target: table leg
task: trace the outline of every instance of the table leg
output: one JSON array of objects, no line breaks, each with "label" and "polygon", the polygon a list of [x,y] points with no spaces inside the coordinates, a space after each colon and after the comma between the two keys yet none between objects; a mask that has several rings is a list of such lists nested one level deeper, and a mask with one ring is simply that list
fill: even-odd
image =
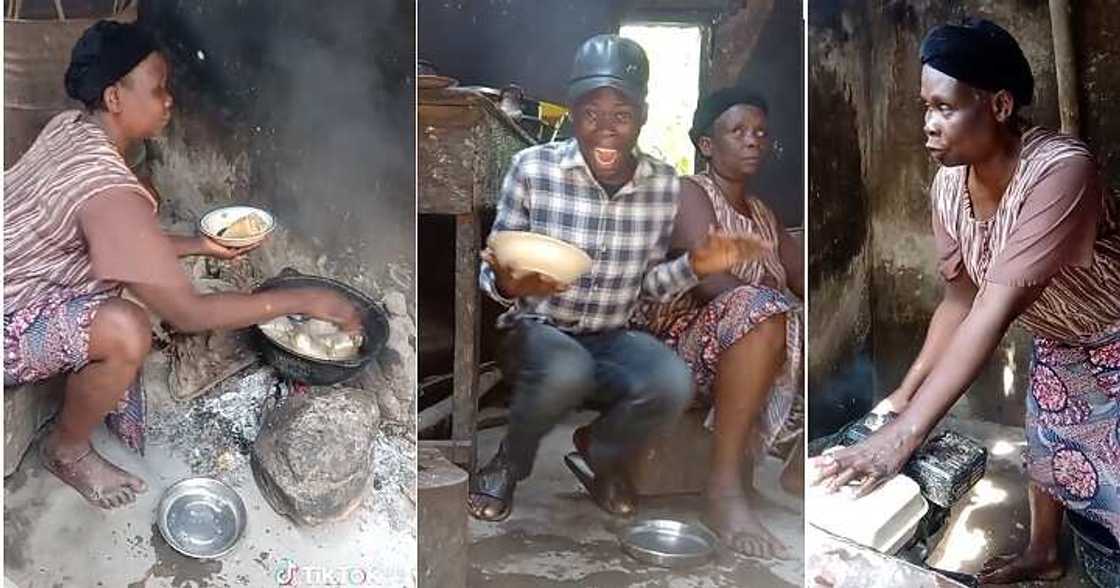
[{"label": "table leg", "polygon": [[452,437],[456,444],[454,461],[465,467],[473,473],[477,459],[475,442],[479,375],[478,371],[481,323],[480,318],[480,296],[478,282],[480,243],[480,224],[476,213],[456,215],[455,338],[453,376],[454,406],[452,420]]}]

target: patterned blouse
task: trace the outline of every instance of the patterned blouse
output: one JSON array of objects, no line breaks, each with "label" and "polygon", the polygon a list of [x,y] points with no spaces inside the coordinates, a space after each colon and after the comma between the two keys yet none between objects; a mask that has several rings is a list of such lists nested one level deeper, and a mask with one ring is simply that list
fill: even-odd
[{"label": "patterned blouse", "polygon": [[748,214],[741,213],[725,198],[717,185],[708,175],[702,173],[687,177],[701,187],[711,203],[720,229],[733,234],[758,236],[775,245],[774,250],[768,254],[758,259],[741,263],[733,267],[729,273],[748,284],[762,284],[770,286],[779,291],[784,291],[788,285],[786,271],[780,256],[777,245],[782,239],[784,229],[771,209],[760,199],[751,196],[746,199]]},{"label": "patterned blouse", "polygon": [[157,201],[135,176],[103,130],[79,111],[65,111],[49,121],[32,146],[4,175],[4,314],[8,315],[55,291],[66,291],[78,296],[114,289],[119,284],[97,278],[79,220],[79,211],[91,198],[110,190],[133,192],[151,203],[154,214]]},{"label": "patterned blouse", "polygon": [[930,190],[934,233],[940,258],[939,269],[944,278],[952,281],[963,271],[982,289],[987,282],[1012,286],[1047,285],[1039,298],[1017,320],[1036,335],[1072,343],[1084,343],[1120,324],[1120,217],[1115,197],[1102,188],[1096,166],[1086,145],[1072,137],[1036,127],[1023,134],[1019,164],[994,215],[984,220],[975,217],[967,187],[968,166],[942,167],[936,174]]}]

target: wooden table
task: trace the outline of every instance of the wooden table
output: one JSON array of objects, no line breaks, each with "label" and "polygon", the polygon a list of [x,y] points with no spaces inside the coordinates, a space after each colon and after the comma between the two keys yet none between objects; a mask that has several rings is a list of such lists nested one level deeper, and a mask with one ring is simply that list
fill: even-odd
[{"label": "wooden table", "polygon": [[487,98],[478,93],[453,89],[421,90],[418,105],[418,210],[420,214],[454,215],[456,221],[455,242],[455,271],[452,439],[422,442],[423,446],[438,448],[453,462],[473,471],[476,463],[475,439],[477,406],[479,396],[480,294],[478,283],[479,257],[483,231],[479,214],[482,209],[494,207],[503,176],[514,153],[534,144],[534,140]]}]

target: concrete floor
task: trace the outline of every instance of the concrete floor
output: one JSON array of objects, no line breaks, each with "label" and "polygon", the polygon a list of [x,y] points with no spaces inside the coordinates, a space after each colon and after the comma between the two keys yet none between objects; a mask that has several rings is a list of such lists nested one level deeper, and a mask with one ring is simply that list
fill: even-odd
[{"label": "concrete floor", "polygon": [[[94,445],[110,460],[145,478],[151,489],[126,509],[107,512],[91,507],[78,494],[44,470],[32,449],[17,472],[4,481],[4,571],[6,584],[21,588],[148,587],[193,588],[235,586],[278,586],[278,578],[294,577],[292,565],[298,566],[292,585],[326,585],[332,577],[345,584],[412,588],[416,584],[415,461],[415,444],[401,438],[380,436],[376,450],[374,480],[358,510],[344,521],[315,528],[299,528],[273,511],[259,492],[248,471],[234,473],[243,481],[235,486],[248,508],[248,528],[233,552],[219,560],[203,561],[180,556],[162,539],[155,525],[155,511],[162,491],[191,472],[185,460],[165,446],[149,444],[145,458],[131,452],[101,426],[94,435]],[[176,409],[173,401],[149,390],[149,411]]]},{"label": "concrete floor", "polygon": [[[709,588],[748,586],[755,588],[802,586],[803,525],[801,500],[782,491],[777,482],[782,463],[772,457],[759,466],[758,484],[766,500],[761,514],[771,531],[796,548],[797,558],[785,561],[744,558],[721,549],[715,561],[690,570],[672,571],[642,564],[623,553],[612,530],[618,523],[596,507],[561,460],[570,449],[570,436],[575,427],[593,418],[593,413],[580,413],[551,433],[544,441],[532,476],[518,487],[513,515],[502,523],[494,524],[471,520],[469,558],[472,563],[467,585],[503,588],[556,587],[607,588],[630,586],[638,587]],[[697,497],[674,497],[643,501],[640,517],[695,519],[699,505]],[[480,456],[485,461],[493,454],[505,429],[492,429],[480,433]]]},{"label": "concrete floor", "polygon": [[[1029,540],[1029,510],[1026,481],[1021,456],[1025,443],[1022,427],[1005,426],[985,421],[949,416],[943,425],[978,440],[987,447],[989,454],[985,477],[955,506],[944,537],[926,562],[932,566],[953,571],[976,573],[988,558],[1002,554],[1019,552]],[[1067,527],[1064,538],[1064,554],[1069,563],[1066,576],[1058,582],[1022,583],[1020,587],[1059,588],[1090,587],[1094,585],[1084,576],[1083,569],[1073,556],[1071,537]]]}]

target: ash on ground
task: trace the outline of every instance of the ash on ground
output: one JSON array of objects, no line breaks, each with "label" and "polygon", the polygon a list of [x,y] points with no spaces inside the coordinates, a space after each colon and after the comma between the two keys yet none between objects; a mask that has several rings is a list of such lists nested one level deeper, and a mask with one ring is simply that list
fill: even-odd
[{"label": "ash on ground", "polygon": [[373,475],[371,483],[373,491],[368,493],[365,504],[388,521],[391,529],[398,530],[408,529],[414,532],[416,469],[416,458],[417,446],[415,441],[403,435],[394,434],[382,427],[375,439]]},{"label": "ash on ground", "polygon": [[282,401],[291,391],[291,385],[279,377],[271,367],[258,365],[246,369],[218,384],[207,394],[184,403],[156,404],[147,419],[148,442],[169,447],[173,453],[185,459],[194,475],[216,477],[236,487],[250,475],[249,455],[259,430],[262,407],[271,399],[276,402]]}]

